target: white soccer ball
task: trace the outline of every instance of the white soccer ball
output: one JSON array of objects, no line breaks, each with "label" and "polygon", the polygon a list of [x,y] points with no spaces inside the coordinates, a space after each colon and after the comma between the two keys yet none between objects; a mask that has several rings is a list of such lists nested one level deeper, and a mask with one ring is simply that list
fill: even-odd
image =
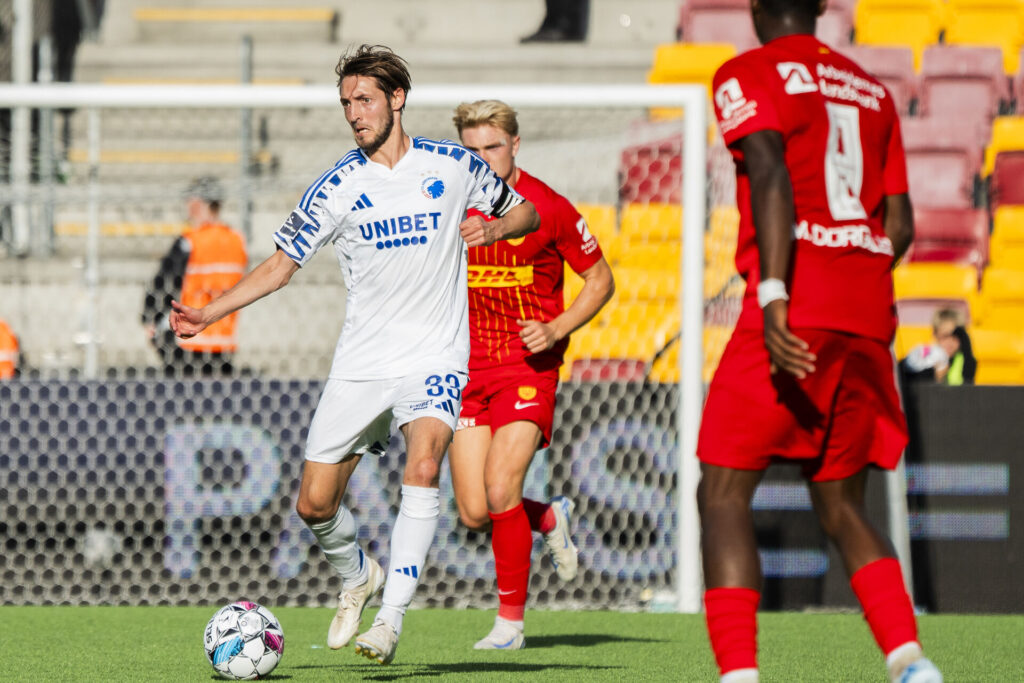
[{"label": "white soccer ball", "polygon": [[230,679],[240,680],[257,679],[267,675],[277,666],[283,653],[284,637],[280,623],[268,609],[252,602],[238,601],[219,609],[209,621],[204,632],[204,648],[207,658],[218,673]]}]

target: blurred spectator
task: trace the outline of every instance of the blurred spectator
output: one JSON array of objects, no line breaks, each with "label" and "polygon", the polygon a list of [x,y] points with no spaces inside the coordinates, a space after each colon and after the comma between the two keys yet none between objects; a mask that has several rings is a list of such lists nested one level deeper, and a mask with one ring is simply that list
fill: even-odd
[{"label": "blurred spectator", "polygon": [[904,382],[923,380],[934,381],[953,386],[973,384],[977,367],[977,363],[972,350],[970,339],[959,312],[953,309],[944,308],[936,311],[933,317],[933,342],[915,346],[900,363],[900,375]]},{"label": "blurred spectator", "polygon": [[223,193],[219,180],[211,176],[195,179],[185,193],[189,226],[163,258],[158,271],[146,293],[142,318],[146,332],[160,355],[167,376],[229,374],[233,372],[232,357],[237,348],[237,312],[211,325],[200,334],[188,339],[177,339],[169,327],[168,318],[172,298],[195,308],[201,307],[238,283],[247,268],[247,258],[244,237],[220,221],[219,214]]},{"label": "blurred spectator", "polygon": [[545,0],[546,12],[545,17],[539,29],[534,33],[521,39],[521,43],[544,42],[580,42],[585,40],[589,18],[589,0]]},{"label": "blurred spectator", "polygon": [[0,380],[13,378],[19,375],[19,343],[17,338],[7,323],[2,319],[0,319]]}]

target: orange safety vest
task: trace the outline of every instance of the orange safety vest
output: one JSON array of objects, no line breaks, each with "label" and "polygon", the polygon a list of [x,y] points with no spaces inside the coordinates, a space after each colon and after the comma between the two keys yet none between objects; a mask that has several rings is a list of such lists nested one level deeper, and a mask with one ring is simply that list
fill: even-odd
[{"label": "orange safety vest", "polygon": [[[247,265],[247,256],[244,239],[240,234],[225,225],[217,223],[207,223],[198,228],[186,231],[182,236],[192,245],[182,283],[181,300],[183,304],[197,308],[204,306],[237,283],[244,275]],[[237,347],[237,325],[238,313],[235,312],[212,324],[201,333],[189,339],[178,339],[178,344],[183,348],[193,352],[222,353],[235,351]]]},{"label": "orange safety vest", "polygon": [[18,353],[19,347],[17,338],[4,320],[0,320],[0,379],[9,379],[15,376],[18,360]]}]

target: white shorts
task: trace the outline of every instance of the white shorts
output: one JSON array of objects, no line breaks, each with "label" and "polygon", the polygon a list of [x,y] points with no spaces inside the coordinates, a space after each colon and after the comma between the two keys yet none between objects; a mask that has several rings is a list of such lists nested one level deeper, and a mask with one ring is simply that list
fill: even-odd
[{"label": "white shorts", "polygon": [[421,417],[434,417],[446,423],[454,432],[461,407],[462,393],[469,377],[464,370],[447,370],[439,372],[426,372],[395,379],[377,380],[356,380],[328,379],[309,428],[305,456],[307,460],[331,464],[339,463],[350,454],[366,454],[383,455],[387,449],[392,430]]}]

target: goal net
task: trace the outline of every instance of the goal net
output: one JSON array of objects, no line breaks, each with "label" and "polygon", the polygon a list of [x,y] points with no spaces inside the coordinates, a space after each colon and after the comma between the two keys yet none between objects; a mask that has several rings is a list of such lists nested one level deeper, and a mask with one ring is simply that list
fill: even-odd
[{"label": "goal net", "polygon": [[[33,146],[32,179],[7,186],[0,197],[5,245],[0,286],[0,315],[20,337],[22,374],[0,385],[0,509],[4,509],[0,603],[214,604],[243,597],[271,604],[331,605],[340,583],[294,511],[306,432],[343,320],[345,291],[334,255],[325,249],[282,290],[240,312],[235,374],[218,380],[165,376],[141,322],[143,299],[163,255],[184,226],[183,190],[196,176],[215,175],[226,189],[222,217],[246,233],[251,267],[273,252],[271,237],[310,183],[354,145],[332,88],[264,87],[212,89],[83,86],[29,89],[7,86],[4,102],[54,106],[51,129]],[[531,578],[530,607],[699,610],[695,441],[704,390],[735,320],[743,287],[731,263],[737,225],[731,159],[709,128],[703,87],[416,87],[403,120],[410,134],[453,139],[452,110],[460,101],[501,98],[518,110],[523,141],[517,163],[570,199],[585,217],[615,273],[616,297],[593,321],[573,335],[563,372],[552,444],[536,456],[526,483],[526,496],[543,499],[562,494],[574,499],[581,571],[573,583],[561,584],[537,539]],[[490,539],[460,526],[445,467],[441,525],[416,597],[417,605],[495,607]],[[359,542],[368,552],[386,563],[390,528],[398,509],[403,447],[396,437],[384,458],[359,464],[345,497],[359,524]],[[579,292],[582,280],[567,271],[567,301]]]}]

